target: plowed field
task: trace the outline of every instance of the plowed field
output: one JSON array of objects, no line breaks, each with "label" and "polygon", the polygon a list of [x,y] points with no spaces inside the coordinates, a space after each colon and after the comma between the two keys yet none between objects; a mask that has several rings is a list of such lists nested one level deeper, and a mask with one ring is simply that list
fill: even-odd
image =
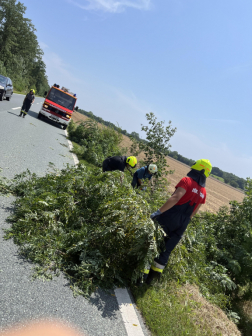
[{"label": "plowed field", "polygon": [[[206,187],[207,191],[207,197],[206,204],[200,208],[204,211],[216,212],[220,206],[226,205],[228,206],[230,201],[233,200],[240,202],[244,199],[244,193],[234,188],[222,183],[216,179],[212,178],[208,178]],[[178,161],[168,157],[167,160],[171,170],[175,170],[173,174],[168,176],[168,180],[170,183],[170,191],[172,192],[175,186],[182,177],[186,176],[186,175],[190,169],[189,167],[183,164]],[[73,121],[77,123],[89,119],[89,118],[77,112],[75,112],[72,117]],[[131,142],[129,138],[123,135],[122,147],[126,147],[130,148]],[[144,155],[140,155],[137,159],[142,159]]]}]

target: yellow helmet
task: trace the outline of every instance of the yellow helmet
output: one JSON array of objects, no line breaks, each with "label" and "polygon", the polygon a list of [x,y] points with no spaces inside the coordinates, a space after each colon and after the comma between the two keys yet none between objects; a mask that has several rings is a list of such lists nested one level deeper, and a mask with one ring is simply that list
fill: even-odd
[{"label": "yellow helmet", "polygon": [[35,90],[34,89],[30,89],[31,92],[32,90],[33,94],[35,94]]},{"label": "yellow helmet", "polygon": [[128,158],[127,156],[126,163],[128,164],[133,168],[136,166],[137,162],[137,160],[135,156],[129,156]]},{"label": "yellow helmet", "polygon": [[210,174],[212,169],[212,166],[209,160],[205,159],[199,159],[201,160],[197,160],[191,167],[191,169],[198,170],[196,171],[200,171],[204,170],[204,174],[207,178]]}]

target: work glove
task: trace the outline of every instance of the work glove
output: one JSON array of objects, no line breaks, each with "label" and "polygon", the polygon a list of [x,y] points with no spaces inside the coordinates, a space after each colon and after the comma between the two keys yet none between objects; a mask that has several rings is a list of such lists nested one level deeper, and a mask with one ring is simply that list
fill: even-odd
[{"label": "work glove", "polygon": [[157,211],[151,214],[150,218],[153,219],[158,216],[162,214],[162,212],[158,209]]}]

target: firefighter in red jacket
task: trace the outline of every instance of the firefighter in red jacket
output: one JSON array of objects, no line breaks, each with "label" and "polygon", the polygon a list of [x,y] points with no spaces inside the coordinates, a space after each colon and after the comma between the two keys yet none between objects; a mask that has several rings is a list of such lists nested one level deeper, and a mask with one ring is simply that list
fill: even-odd
[{"label": "firefighter in red jacket", "polygon": [[151,215],[151,219],[155,220],[160,224],[167,236],[165,238],[165,248],[158,257],[154,259],[154,262],[149,270],[144,271],[145,275],[144,276],[147,284],[151,283],[153,279],[160,277],[167,263],[172,250],[176,247],[187,227],[191,219],[199,210],[202,204],[205,204],[206,200],[206,190],[205,188],[206,178],[210,175],[212,168],[210,161],[205,159],[202,159],[197,161],[192,165],[191,170],[187,175],[187,177],[182,178],[176,186],[176,190],[163,206]]}]

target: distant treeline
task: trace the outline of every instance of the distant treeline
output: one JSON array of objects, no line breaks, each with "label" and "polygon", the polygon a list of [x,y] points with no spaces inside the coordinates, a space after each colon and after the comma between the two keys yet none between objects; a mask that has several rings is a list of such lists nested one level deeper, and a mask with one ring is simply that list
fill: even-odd
[{"label": "distant treeline", "polygon": [[95,116],[91,111],[88,112],[82,109],[78,109],[78,112],[89,117],[90,118],[95,120],[100,123],[105,125],[106,126],[111,127],[120,133],[121,133],[129,137],[133,137],[140,141],[141,140],[138,133],[135,132],[129,133],[125,130],[123,130],[118,126],[117,126],[110,122],[104,120],[100,117]]},{"label": "distant treeline", "polygon": [[[217,167],[213,167],[212,171],[212,175],[218,176],[220,180],[236,188],[240,188],[240,189],[244,190],[246,180],[235,175],[231,173],[225,172],[220,169]],[[117,131],[129,137],[133,137],[139,141],[146,141],[140,138],[139,134],[135,132],[129,133],[125,130],[123,130],[118,126],[117,126],[110,122],[104,120],[100,117],[95,116],[91,111],[88,112],[82,109],[78,109],[78,112],[89,117],[90,118],[95,120],[100,123],[105,125],[111,127]],[[189,159],[181,155],[176,151],[170,151],[167,155],[189,166],[192,166],[195,161],[196,160]]]},{"label": "distant treeline", "polygon": [[26,8],[23,4],[14,0],[0,0],[0,74],[4,76],[10,77],[13,82],[14,88],[19,91],[23,91],[34,87],[37,95],[43,95],[45,91],[49,89],[48,80],[46,74],[46,66],[42,59],[43,52],[38,43],[36,33],[35,35],[36,30],[30,19],[24,17]]},{"label": "distant treeline", "polygon": [[[240,189],[244,190],[246,180],[235,175],[231,173],[225,172],[220,169],[217,167],[213,167],[211,174],[212,175],[214,175],[218,177],[224,182],[236,188],[240,188]],[[189,166],[192,166],[195,161],[195,160],[190,159],[186,158],[181,155],[176,151],[170,151],[168,155],[173,158]]]}]

